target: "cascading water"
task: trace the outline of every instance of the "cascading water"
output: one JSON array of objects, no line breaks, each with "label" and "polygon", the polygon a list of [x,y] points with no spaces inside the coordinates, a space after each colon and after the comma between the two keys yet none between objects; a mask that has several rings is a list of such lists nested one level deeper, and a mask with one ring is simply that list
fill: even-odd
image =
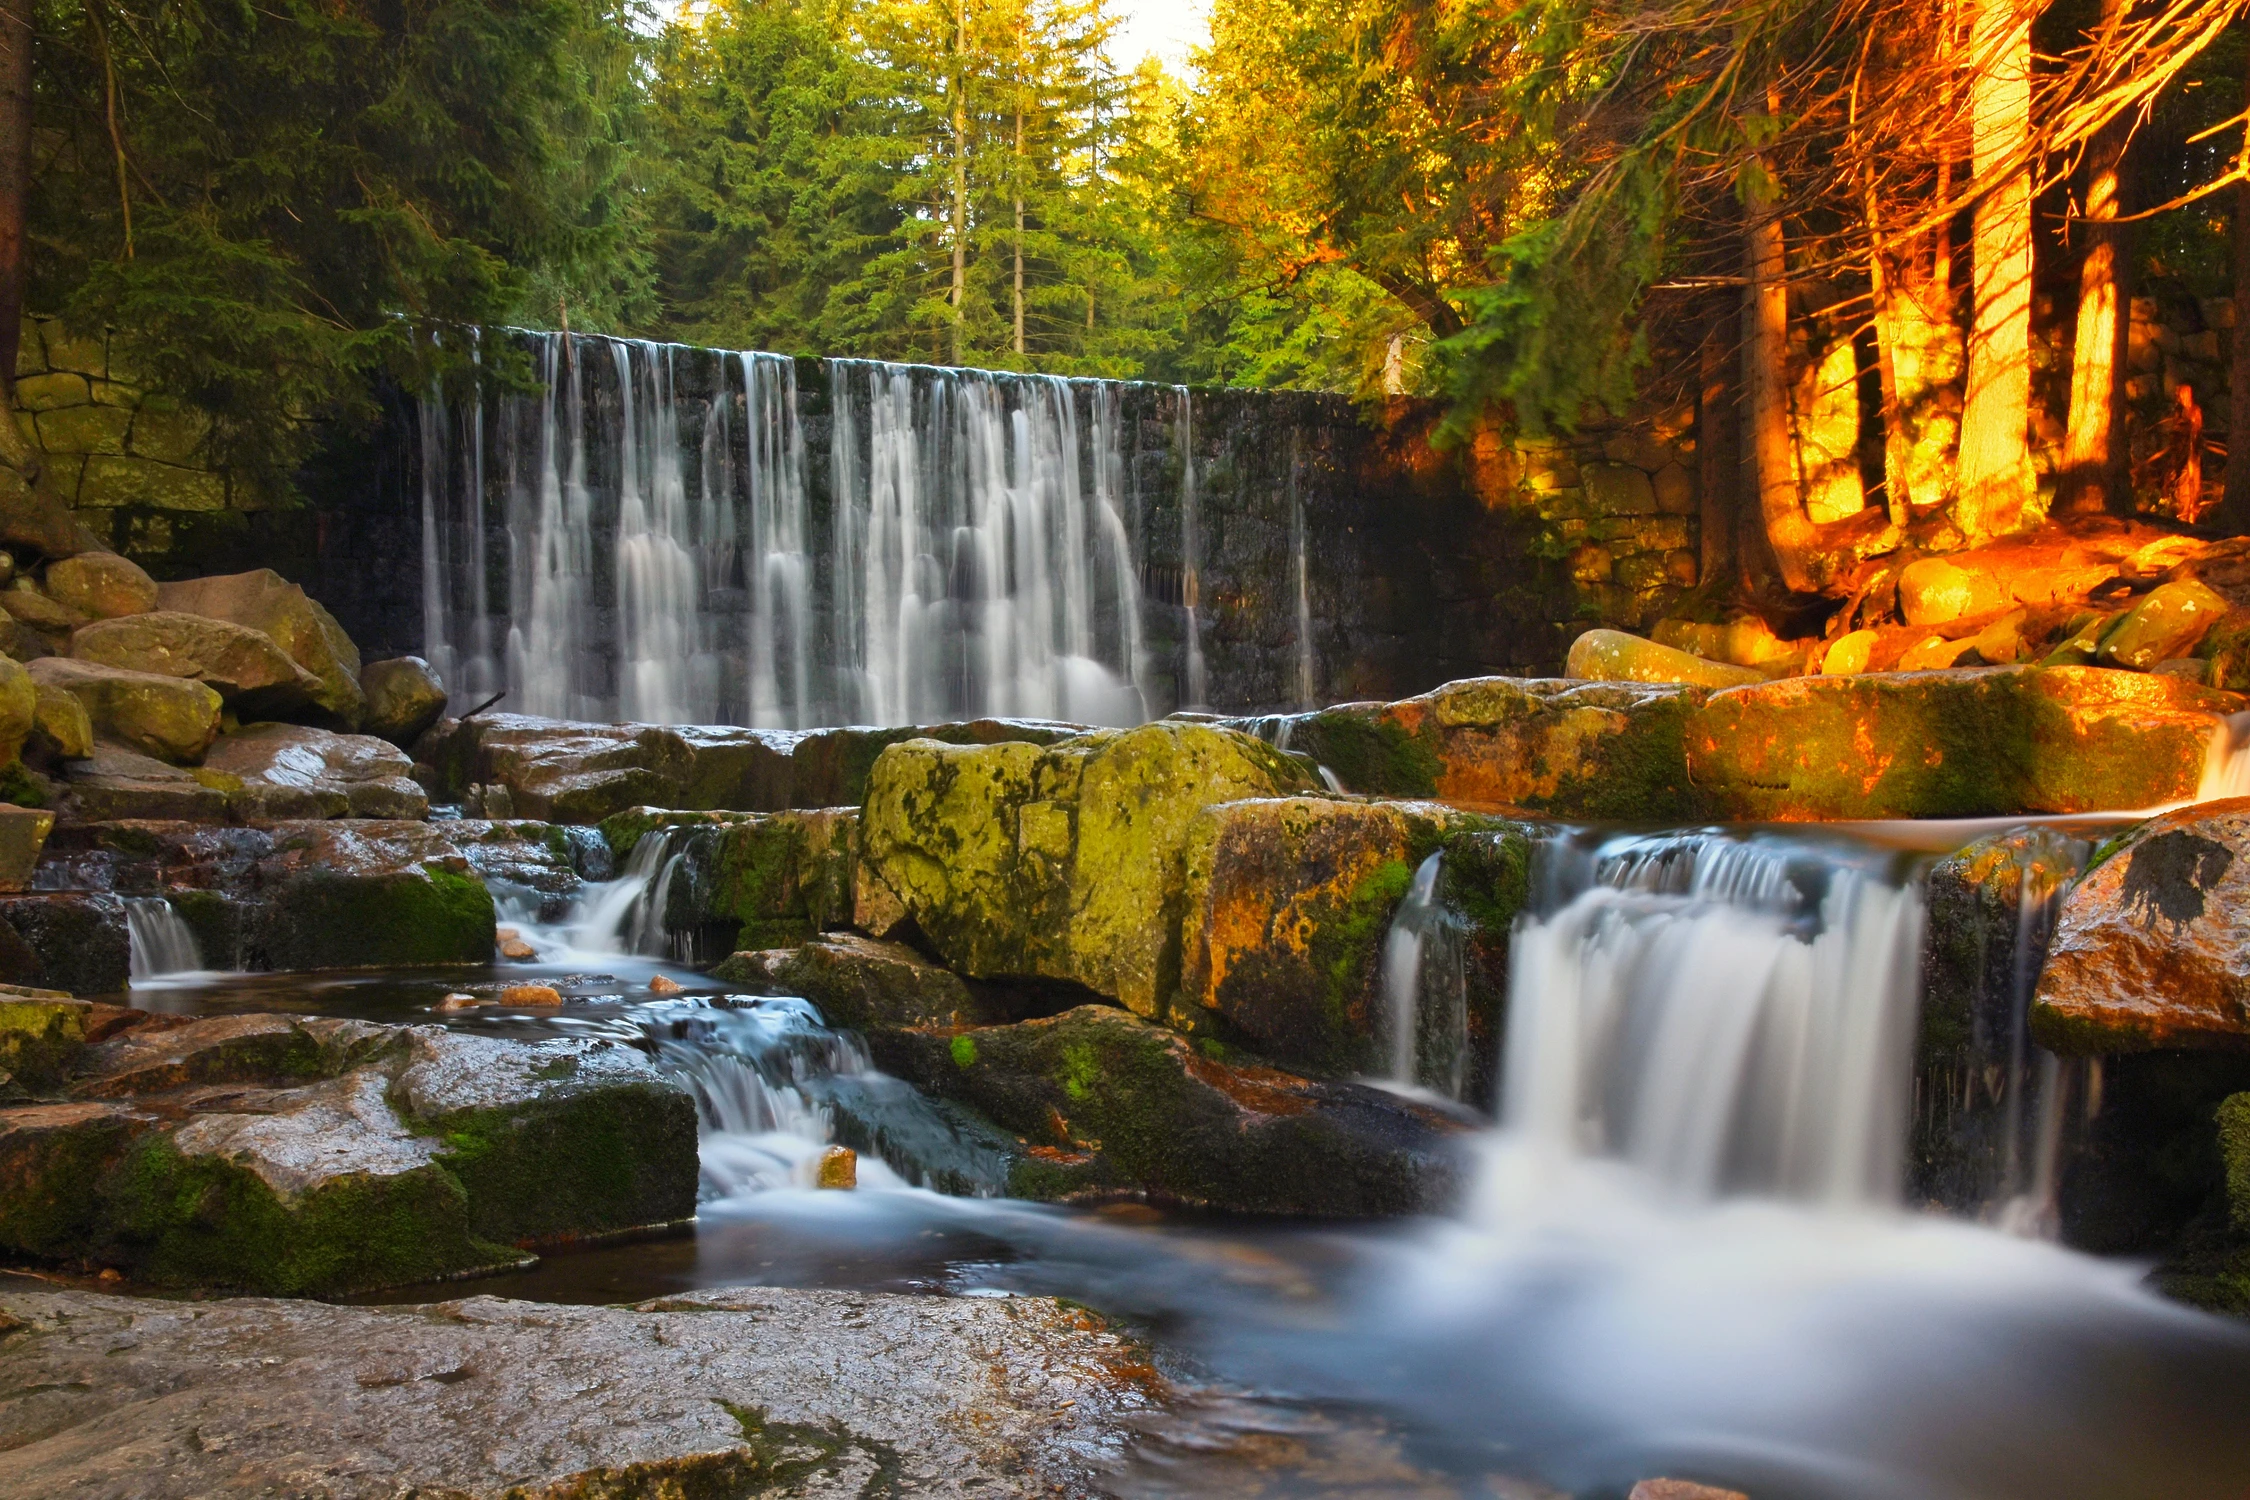
[{"label": "cascading water", "polygon": [[135,984],[204,971],[204,961],[193,932],[168,899],[161,897],[124,897],[129,939],[129,978]]},{"label": "cascading water", "polygon": [[[432,395],[421,404],[425,643],[460,701],[506,689],[510,709],[556,717],[799,728],[836,723],[899,724],[1010,715],[1123,725],[1147,717],[1137,564],[1127,526],[1120,388],[1111,383],[827,360],[816,391],[801,391],[796,360],[563,334],[522,334],[541,379],[536,394]],[[809,462],[804,414],[818,407],[830,420],[825,473]]]},{"label": "cascading water", "polygon": [[1177,446],[1181,464],[1181,515],[1182,599],[1185,615],[1185,666],[1184,679],[1185,707],[1203,708],[1207,697],[1207,669],[1200,638],[1200,572],[1201,550],[1200,500],[1194,449],[1192,394],[1185,386],[1178,389],[1179,408]]},{"label": "cascading water", "polygon": [[1419,865],[1387,931],[1380,963],[1380,982],[1389,1029],[1390,1068],[1385,1082],[1404,1089],[1430,1089],[1450,1099],[1461,1098],[1468,1063],[1467,1000],[1458,928],[1437,895],[1444,855],[1434,852]]},{"label": "cascading water", "polygon": [[1299,491],[1298,477],[1302,461],[1302,439],[1298,430],[1291,429],[1288,480],[1290,506],[1292,571],[1295,592],[1296,666],[1294,689],[1298,709],[1308,712],[1318,708],[1317,670],[1313,642],[1313,620],[1310,598],[1309,534],[1303,498]]}]

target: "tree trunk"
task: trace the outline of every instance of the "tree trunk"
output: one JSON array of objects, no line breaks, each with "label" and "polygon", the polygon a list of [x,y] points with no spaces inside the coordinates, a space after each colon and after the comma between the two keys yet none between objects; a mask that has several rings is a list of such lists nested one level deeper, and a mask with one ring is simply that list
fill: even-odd
[{"label": "tree trunk", "polygon": [[1974,302],[1960,443],[1956,520],[1972,545],[2013,529],[2031,495],[2032,472],[2028,445],[2032,276],[2032,201],[2028,159],[2031,47],[2030,18],[2015,0],[1979,0],[1972,31],[1972,160],[1979,191],[1973,228]]},{"label": "tree trunk", "polygon": [[963,361],[963,347],[966,281],[967,167],[967,118],[966,97],[969,50],[968,26],[969,0],[957,0],[956,63],[953,80],[952,121],[954,146],[950,301],[952,310],[951,362],[958,367]]},{"label": "tree trunk", "polygon": [[1735,565],[1734,529],[1740,464],[1737,455],[1738,416],[1733,385],[1727,373],[1737,335],[1738,319],[1729,316],[1720,318],[1707,335],[1700,353],[1700,382],[1696,425],[1699,507],[1699,582],[1708,585],[1733,573]]},{"label": "tree trunk", "polygon": [[[2086,238],[2080,279],[2066,440],[2055,506],[2058,514],[2096,514],[2108,510],[2130,511],[2120,490],[2118,403],[2119,369],[2125,310],[2122,285],[2123,231],[2117,223],[2126,132],[2120,122],[2102,131],[2088,147],[2082,231]],[[2112,32],[2121,20],[2125,0],[2103,0],[2104,32]]]},{"label": "tree trunk", "polygon": [[[2228,532],[2250,532],[2250,181],[2235,185],[2232,232],[2234,317],[2231,331],[2229,417],[2224,495],[2218,521]],[[2246,138],[2243,150],[2250,153],[2250,138]],[[2250,94],[2250,80],[2246,80],[2246,94]]]},{"label": "tree trunk", "polygon": [[31,171],[33,81],[32,68],[33,30],[30,0],[0,0],[0,462],[14,468],[28,481],[38,477],[38,455],[17,425],[13,394],[25,306],[28,266],[27,209]]},{"label": "tree trunk", "polygon": [[1912,485],[1911,479],[1912,439],[1901,397],[1896,360],[1899,337],[1895,300],[1899,293],[1886,269],[1886,249],[1879,231],[1877,196],[1871,179],[1865,193],[1868,226],[1872,241],[1869,264],[1882,428],[1886,508],[1893,525],[1904,526],[1911,519]]},{"label": "tree trunk", "polygon": [[1788,413],[1786,246],[1774,182],[1760,163],[1752,162],[1746,195],[1745,282],[1743,301],[1743,392],[1744,444],[1764,531],[1785,588],[1806,593],[1818,587],[1813,567],[1818,551],[1813,526],[1803,507]]}]

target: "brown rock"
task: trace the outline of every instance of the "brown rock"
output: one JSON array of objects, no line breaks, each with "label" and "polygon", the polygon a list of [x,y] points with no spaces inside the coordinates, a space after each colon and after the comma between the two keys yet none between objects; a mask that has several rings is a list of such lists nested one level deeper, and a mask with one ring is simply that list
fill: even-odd
[{"label": "brown rock", "polygon": [[53,562],[47,568],[44,581],[46,591],[52,599],[97,620],[134,615],[156,608],[157,585],[144,570],[128,559],[112,552],[89,552]]},{"label": "brown rock", "polygon": [[2051,1050],[2068,1053],[2119,1053],[2164,1048],[2250,1045],[2250,798],[2189,807],[2148,821],[2119,849],[2086,873],[2066,897],[2036,992],[2032,1016],[2034,1037]]},{"label": "brown rock", "polygon": [[647,986],[652,993],[663,994],[679,993],[684,987],[680,983],[663,975],[654,975]]},{"label": "brown rock", "polygon": [[1005,1019],[999,1008],[986,1003],[957,975],[902,944],[876,940],[849,933],[829,933],[798,947],[739,952],[711,969],[713,979],[752,986],[762,992],[794,994],[813,1002],[831,1026],[865,1032],[906,1027],[959,1028]]},{"label": "brown rock", "polygon": [[441,1012],[455,1012],[473,1009],[483,1003],[476,995],[458,992],[454,992],[446,995],[434,1008]]},{"label": "brown rock", "polygon": [[307,726],[261,723],[219,738],[205,759],[206,770],[234,778],[240,785],[230,788],[230,808],[243,820],[350,817],[388,819],[418,819],[428,816],[427,795],[412,778],[412,762],[402,750],[371,736],[342,734]]},{"label": "brown rock", "polygon": [[497,945],[498,952],[502,958],[512,961],[535,961],[538,956],[537,951],[530,943],[517,936],[510,935],[499,938]]},{"label": "brown rock", "polygon": [[49,753],[64,759],[82,759],[92,754],[94,741],[91,719],[83,703],[71,692],[50,684],[35,685],[34,733]]},{"label": "brown rock", "polygon": [[244,573],[202,578],[159,585],[158,607],[223,620],[265,632],[297,663],[321,681],[314,704],[348,728],[356,726],[366,704],[358,681],[361,665],[357,647],[325,608],[269,568]]},{"label": "brown rock", "polygon": [[857,1187],[857,1153],[849,1147],[832,1146],[823,1152],[817,1163],[815,1187],[826,1190],[849,1190]]},{"label": "brown rock", "polygon": [[26,548],[52,559],[105,550],[102,542],[79,521],[71,509],[57,496],[45,488],[26,488],[12,469],[0,477],[0,544]]},{"label": "brown rock", "polygon": [[19,622],[45,633],[65,634],[89,622],[90,616],[46,596],[27,578],[18,580],[0,593],[0,607]]},{"label": "brown rock", "polygon": [[1712,660],[1616,630],[1598,629],[1582,633],[1570,648],[1565,674],[1573,679],[1612,682],[1677,683],[1715,688],[1736,686],[1765,680],[1762,674],[1748,668]]},{"label": "brown rock", "polygon": [[1900,573],[1898,586],[1901,609],[1909,625],[1936,625],[2005,608],[2014,596],[2001,580],[1984,571],[1969,569],[1942,558],[1926,558],[1911,564]]},{"label": "brown rock", "polygon": [[0,803],[0,891],[20,891],[27,888],[34,868],[54,823],[54,815],[47,811]]},{"label": "brown rock", "polygon": [[228,802],[226,791],[198,779],[194,774],[115,744],[95,741],[89,755],[66,768],[65,809],[73,821],[157,820],[199,822],[226,822]]},{"label": "brown rock", "polygon": [[143,753],[178,764],[198,764],[218,735],[222,701],[218,693],[197,681],[65,658],[43,658],[27,667],[33,682],[68,690],[84,704],[97,735],[121,743]]},{"label": "brown rock", "polygon": [[155,611],[89,624],[74,634],[70,653],[74,658],[126,669],[197,680],[210,686],[246,721],[298,713],[316,700],[322,685],[263,632],[229,622],[176,611]]},{"label": "brown rock", "polygon": [[563,1003],[563,998],[555,988],[546,985],[527,984],[509,986],[501,990],[497,997],[498,1003],[527,1007],[560,1007]]},{"label": "brown rock", "polygon": [[371,663],[360,673],[360,684],[368,702],[361,729],[403,747],[409,747],[443,715],[447,700],[447,690],[435,670],[421,657],[407,656]]},{"label": "brown rock", "polygon": [[1638,1481],[1629,1494],[1628,1500],[1749,1500],[1748,1496],[1740,1492],[1711,1486],[1692,1481],[1668,1478],[1655,1478]]}]

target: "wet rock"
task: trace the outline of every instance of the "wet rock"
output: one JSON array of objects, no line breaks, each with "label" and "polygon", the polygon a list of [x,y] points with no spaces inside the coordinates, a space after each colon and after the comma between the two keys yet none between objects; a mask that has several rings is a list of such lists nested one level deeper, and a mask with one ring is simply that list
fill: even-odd
[{"label": "wet rock", "polygon": [[815,1188],[830,1190],[851,1190],[857,1187],[857,1153],[848,1147],[832,1146],[823,1152],[817,1163]]},{"label": "wet rock", "polygon": [[85,759],[93,754],[94,740],[91,718],[84,705],[75,694],[55,685],[35,685],[33,735],[47,754],[58,759]]},{"label": "wet rock", "polygon": [[89,624],[72,637],[71,656],[106,666],[200,681],[214,690],[244,720],[287,716],[305,710],[320,692],[320,680],[296,664],[272,639],[261,632],[229,622],[176,611],[157,611]]},{"label": "wet rock", "polygon": [[601,823],[603,835],[620,863],[629,858],[645,837],[663,837],[667,854],[678,856],[669,880],[653,898],[661,902],[661,921],[677,950],[696,961],[746,948],[782,945],[852,922],[860,822],[855,809],[833,809],[754,813],[695,813],[642,808],[614,815]]},{"label": "wet rock", "polygon": [[1123,1191],[1233,1211],[1354,1216],[1412,1212],[1441,1206],[1457,1191],[1460,1167],[1454,1153],[1454,1123],[1434,1110],[1358,1085],[1317,1082],[1252,1064],[1219,1060],[1217,1044],[1201,1044],[1108,1006],[1083,1006],[1051,1018],[961,1032],[897,1032],[870,1039],[878,1064],[930,1091],[966,1103],[1034,1145],[1012,1171],[1011,1192],[1040,1199]]},{"label": "wet rock", "polygon": [[357,648],[332,616],[299,587],[268,568],[244,573],[195,579],[158,586],[158,608],[222,620],[263,632],[297,663],[320,682],[312,703],[343,728],[356,728],[365,703],[358,681],[361,664]]},{"label": "wet rock", "polygon": [[1637,1481],[1626,1500],[1749,1500],[1748,1496],[1740,1492],[1682,1479],[1656,1478]]},{"label": "wet rock", "polygon": [[1749,668],[1712,660],[1650,640],[1606,628],[1582,633],[1571,646],[1565,668],[1568,678],[1591,681],[1677,683],[1717,688],[1765,681],[1764,675]]},{"label": "wet rock", "polygon": [[36,958],[35,967],[8,975],[11,982],[64,991],[74,995],[119,994],[128,988],[130,945],[124,904],[113,895],[28,893],[0,897],[0,917]]},{"label": "wet rock", "polygon": [[52,562],[45,571],[44,584],[48,596],[96,621],[140,614],[156,608],[157,584],[137,563],[111,552],[87,552]]},{"label": "wet rock", "polygon": [[[87,1020],[63,1017],[61,1075],[72,1104],[0,1109],[0,1245],[15,1253],[119,1267],[154,1283],[320,1294],[389,1285],[515,1260],[506,1247],[673,1221],[692,1213],[697,1169],[694,1106],[634,1050],[594,1039],[527,1044],[328,1018],[240,1015],[181,1022],[126,1011],[122,1029],[95,1044]],[[0,1002],[0,1029],[10,1008],[36,1011],[42,1002]]]},{"label": "wet rock", "polygon": [[1033,1297],[992,1300],[745,1287],[671,1297],[639,1308],[548,1306],[480,1297],[428,1307],[362,1308],[297,1301],[173,1302],[32,1289],[0,1292],[12,1337],[8,1357],[17,1399],[0,1416],[10,1496],[67,1493],[95,1500],[189,1500],[224,1492],[299,1493],[311,1482],[330,1500],[386,1500],[396,1494],[593,1496],[911,1495],[1029,1499],[1090,1488],[1089,1466],[1118,1443],[1119,1418],[1158,1399],[1143,1353],[1080,1309]]},{"label": "wet rock", "polygon": [[261,947],[266,967],[276,969],[490,962],[496,925],[492,897],[457,848],[443,834],[416,822],[339,820],[277,828],[273,852],[258,864]]},{"label": "wet rock", "polygon": [[57,993],[8,988],[0,993],[0,1070],[7,1074],[7,1083],[18,1088],[51,1090],[63,1081],[88,1039],[89,1022],[95,1019],[93,1003]]},{"label": "wet rock", "polygon": [[1386,1073],[1392,1045],[1382,1001],[1380,962],[1389,925],[1419,866],[1452,832],[1500,828],[1500,820],[1426,803],[1358,803],[1308,797],[1236,802],[1207,808],[1187,833],[1179,1009],[1173,1020],[1192,1032],[1216,1029],[1284,1065],[1332,1076]]},{"label": "wet rock", "polygon": [[903,945],[838,932],[796,947],[736,953],[713,969],[710,976],[727,983],[753,985],[762,993],[794,994],[811,1001],[832,1026],[865,1032],[903,1028],[962,1028],[1005,1020],[1001,1007],[974,991],[958,976]]},{"label": "wet rock", "polygon": [[2089,841],[2054,829],[2015,829],[1978,840],[1933,864],[1923,881],[1927,913],[1922,954],[1922,1000],[1917,1029],[1916,1110],[1909,1130],[1907,1187],[1909,1200],[1968,1215],[1983,1211],[2020,1183],[2010,1182],[2010,1143],[2035,1116],[2028,1101],[2047,1081],[2022,1041],[2023,1011],[2044,961],[2062,896],[2093,852]]},{"label": "wet rock", "polygon": [[426,660],[415,656],[405,656],[367,664],[360,673],[360,684],[367,704],[362,726],[365,732],[408,748],[442,716],[448,696],[444,683]]},{"label": "wet rock", "polygon": [[582,894],[587,880],[608,880],[615,874],[615,860],[596,831],[522,820],[494,821],[463,819],[446,823],[444,835],[463,854],[472,870],[494,893],[535,900],[539,922],[562,921]]},{"label": "wet rock", "polygon": [[2198,581],[2180,580],[2160,585],[2120,618],[2101,640],[2096,656],[2101,664],[2145,671],[2168,659],[2191,655],[2208,631],[2222,619],[2228,608],[2227,600]]},{"label": "wet rock", "polygon": [[2088,667],[1975,669],[1921,673],[1796,678],[1713,694],[1685,725],[1686,760],[1709,816],[1778,820],[1981,816],[2133,809],[2195,797],[2215,735],[2238,700],[2178,679]]},{"label": "wet rock", "polygon": [[1330,770],[1349,790],[1514,808],[1564,818],[1674,823],[1697,816],[1697,803],[1680,737],[1688,716],[1708,696],[1705,688],[1672,684],[1598,683],[1559,679],[1478,678],[1452,683],[1420,697],[1390,704],[1345,705],[1285,721],[1289,749]]},{"label": "wet rock", "polygon": [[62,810],[72,822],[100,822],[127,819],[204,822],[224,822],[227,816],[228,798],[224,781],[213,784],[189,771],[114,744],[96,741],[87,756],[68,765]]},{"label": "wet rock", "polygon": [[807,808],[857,806],[864,801],[868,779],[879,756],[888,746],[922,738],[958,745],[1015,743],[1047,745],[1087,732],[1083,726],[1032,720],[981,719],[962,723],[878,729],[854,727],[807,732],[790,750],[790,807]]},{"label": "wet rock", "polygon": [[26,668],[34,683],[68,691],[84,705],[97,735],[158,759],[181,765],[197,765],[219,734],[222,700],[216,691],[197,681],[64,658],[43,658]]},{"label": "wet rock", "polygon": [[1044,747],[1019,743],[965,748],[915,740],[886,749],[870,777],[860,828],[864,863],[952,968],[969,976],[1039,978],[1074,982],[1146,1016],[1155,1014],[1176,974],[1178,931],[1168,916],[1182,889],[1181,857],[1189,823],[1201,808],[1214,802],[1306,790],[1312,778],[1301,765],[1245,734],[1198,724],[1159,722],[1134,730],[1093,733]]},{"label": "wet rock", "polygon": [[0,892],[22,891],[28,885],[54,821],[54,814],[46,811],[0,803]]},{"label": "wet rock", "polygon": [[528,1246],[692,1218],[699,1174],[695,1101],[663,1079],[640,1051],[605,1039],[521,1043],[418,1026],[411,1033],[409,1058],[391,1091],[402,1113],[417,1131],[443,1139],[440,1159],[468,1194],[470,1231],[483,1239]]},{"label": "wet rock", "polygon": [[37,691],[34,680],[25,668],[10,658],[0,655],[0,765],[17,760],[37,721]]},{"label": "wet rock", "polygon": [[2042,1045],[2065,1054],[2113,1054],[2162,1048],[2239,1047],[2250,1043],[2250,798],[2187,808],[2152,819],[2103,851],[2065,900],[2045,967],[2041,972],[2032,1014],[2033,1033]]},{"label": "wet rock", "polygon": [[263,820],[347,817],[381,819],[416,819],[428,816],[428,797],[411,777],[412,763],[403,751],[373,736],[341,734],[313,727],[269,723],[253,725],[218,739],[203,761],[207,771],[233,778],[240,786],[228,789],[229,808],[239,820]]}]

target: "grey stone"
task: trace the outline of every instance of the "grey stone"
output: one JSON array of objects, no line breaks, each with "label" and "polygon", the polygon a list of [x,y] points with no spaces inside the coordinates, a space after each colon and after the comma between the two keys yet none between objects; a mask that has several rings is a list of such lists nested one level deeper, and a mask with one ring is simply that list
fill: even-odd
[{"label": "grey stone", "polygon": [[238,779],[242,786],[228,794],[230,809],[243,820],[351,817],[383,819],[418,819],[428,816],[428,797],[412,778],[412,762],[402,750],[373,736],[341,734],[318,728],[279,724],[258,724],[220,738],[205,758],[205,769]]},{"label": "grey stone", "polygon": [[162,1302],[43,1290],[0,1290],[0,1307],[15,1332],[2,1359],[16,1399],[0,1407],[0,1498],[178,1500],[224,1493],[317,1493],[332,1500],[420,1495],[787,1494],[820,1500],[889,1493],[952,1497],[1027,1497],[1088,1491],[1091,1465],[1119,1451],[1119,1420],[1162,1399],[1136,1348],[1080,1311],[1045,1299],[978,1300],[742,1287],[673,1297],[635,1308],[551,1306],[480,1297],[423,1307],[360,1308],[277,1301]]},{"label": "grey stone", "polygon": [[222,822],[227,818],[227,793],[204,783],[187,771],[110,742],[96,740],[91,754],[68,765],[63,810],[73,822],[98,822],[133,819],[197,822]]}]

